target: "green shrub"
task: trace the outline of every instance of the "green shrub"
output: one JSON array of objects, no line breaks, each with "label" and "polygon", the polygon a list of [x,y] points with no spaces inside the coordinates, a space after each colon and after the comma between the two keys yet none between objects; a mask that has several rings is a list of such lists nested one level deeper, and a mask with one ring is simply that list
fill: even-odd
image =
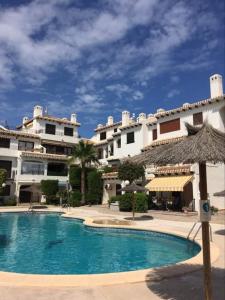
[{"label": "green shrub", "polygon": [[69,202],[70,206],[75,207],[79,207],[81,204],[81,199],[82,197],[80,192],[78,191],[72,191],[70,194],[69,198]]},{"label": "green shrub", "polygon": [[[119,201],[119,205],[120,211],[124,211],[128,212],[132,211],[132,193],[126,193],[126,194],[119,196],[116,197],[116,201]],[[148,210],[148,206],[147,195],[143,193],[137,193],[134,195],[135,199],[135,212],[145,212]],[[114,198],[111,200],[115,200],[115,198],[111,197]]]},{"label": "green shrub", "polygon": [[7,176],[6,175],[7,173],[5,169],[0,169],[0,195],[3,191],[3,186],[2,188],[3,182],[4,184]]},{"label": "green shrub", "polygon": [[58,197],[55,195],[49,195],[51,196],[46,196],[46,204],[51,205],[59,205],[60,203],[60,197]]},{"label": "green shrub", "polygon": [[4,199],[3,201],[3,205],[6,206],[16,206],[17,204],[16,197],[11,197],[7,199]]},{"label": "green shrub", "polygon": [[101,175],[97,170],[93,170],[88,173],[87,177],[88,193],[86,198],[87,202],[91,203],[92,204],[97,204],[101,203],[102,194],[103,186]]},{"label": "green shrub", "polygon": [[135,196],[135,212],[147,212],[148,208],[148,198],[146,194],[144,193],[136,193]]},{"label": "green shrub", "polygon": [[58,185],[58,180],[42,180],[41,183],[41,190],[44,195],[46,195],[46,199],[49,196],[55,196],[57,193],[59,188]]},{"label": "green shrub", "polygon": [[111,203],[120,202],[121,196],[122,195],[118,195],[116,196],[112,196],[109,200],[109,205]]},{"label": "green shrub", "polygon": [[131,193],[127,193],[122,195],[118,198],[119,200],[119,207],[120,211],[128,212],[132,211],[132,195]]},{"label": "green shrub", "polygon": [[69,179],[70,185],[71,185],[73,190],[76,189],[76,190],[80,190],[81,186],[81,168],[78,166],[71,166],[69,170]]}]

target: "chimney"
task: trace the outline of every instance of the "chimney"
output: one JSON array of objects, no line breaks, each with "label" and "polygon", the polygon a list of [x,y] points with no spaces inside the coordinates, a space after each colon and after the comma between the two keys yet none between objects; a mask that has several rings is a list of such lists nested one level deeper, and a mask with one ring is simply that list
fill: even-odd
[{"label": "chimney", "polygon": [[71,114],[71,122],[72,122],[76,123],[77,121],[77,115],[78,114],[75,113]]},{"label": "chimney", "polygon": [[130,113],[127,111],[123,111],[122,114],[122,126],[124,126],[129,125],[130,121]]},{"label": "chimney", "polygon": [[210,77],[210,96],[211,98],[215,98],[221,96],[223,96],[223,87],[222,76],[218,74],[215,74]]},{"label": "chimney", "polygon": [[107,120],[107,125],[113,125],[114,119],[113,121],[113,116],[109,116]]},{"label": "chimney", "polygon": [[43,108],[41,106],[37,105],[35,106],[34,107],[33,114],[33,118],[35,118],[39,116],[43,116]]},{"label": "chimney", "polygon": [[146,120],[146,114],[144,113],[140,113],[138,119],[139,122],[141,122],[145,120]]},{"label": "chimney", "polygon": [[23,116],[22,124],[25,124],[29,119],[29,118],[25,116],[24,118]]}]

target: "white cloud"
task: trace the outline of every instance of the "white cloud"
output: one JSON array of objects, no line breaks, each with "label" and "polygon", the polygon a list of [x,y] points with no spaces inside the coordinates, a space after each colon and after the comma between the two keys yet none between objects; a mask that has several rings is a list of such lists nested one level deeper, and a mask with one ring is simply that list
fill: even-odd
[{"label": "white cloud", "polygon": [[172,98],[180,94],[180,91],[177,89],[172,89],[172,90],[168,92],[167,97],[168,98]]},{"label": "white cloud", "polygon": [[[54,73],[58,67],[65,69],[72,73],[76,80],[78,90],[89,85],[82,93],[77,90],[75,93],[88,95],[92,84],[91,94],[96,95],[95,82],[102,80],[123,79],[128,73],[131,80],[137,81],[143,86],[148,85],[151,78],[172,67],[181,70],[189,70],[206,66],[210,51],[216,47],[216,38],[208,47],[202,46],[202,59],[195,63],[195,52],[179,66],[174,59],[174,51],[187,42],[197,37],[200,41],[212,36],[217,29],[219,22],[211,12],[206,13],[195,5],[187,5],[185,1],[173,2],[165,2],[154,0],[126,0],[102,1],[102,8],[77,8],[73,6],[74,1],[70,0],[34,0],[28,4],[12,7],[2,8],[0,14],[0,85],[5,88],[10,88],[15,81],[21,81],[36,85],[40,84],[48,79],[49,74]],[[135,39],[125,39],[132,29],[145,27],[147,39],[137,43]],[[130,93],[130,87],[126,88],[121,82],[116,91],[111,89],[120,96],[125,93]],[[134,98],[143,99],[140,93],[132,88]],[[84,98],[79,100],[85,102]]]}]

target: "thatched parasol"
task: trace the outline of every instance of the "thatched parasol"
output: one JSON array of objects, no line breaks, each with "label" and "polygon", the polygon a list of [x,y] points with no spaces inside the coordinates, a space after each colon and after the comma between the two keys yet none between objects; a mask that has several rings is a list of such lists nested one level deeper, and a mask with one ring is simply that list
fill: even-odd
[{"label": "thatched parasol", "polygon": [[133,182],[133,183],[130,184],[120,189],[119,191],[124,191],[130,193],[132,193],[132,215],[134,221],[135,213],[135,199],[134,192],[143,192],[147,191],[146,188],[138,185]]},{"label": "thatched parasol", "polygon": [[[211,162],[216,163],[220,162],[225,163],[225,133],[217,130],[207,123],[204,123],[202,127],[194,127],[188,124],[186,124],[188,135],[185,139],[169,145],[156,147],[153,151],[149,150],[145,155],[145,163],[148,164],[162,165],[184,163],[199,163],[199,172],[200,184],[199,182],[200,196],[201,200],[207,200],[207,187],[206,166],[206,162]],[[205,295],[205,299],[212,300],[211,275],[210,250],[209,235],[209,225],[208,221],[202,221],[202,230],[203,252]]]},{"label": "thatched parasol", "polygon": [[130,184],[120,189],[120,191],[131,192],[129,193],[136,192],[143,192],[148,190],[144,187],[138,185],[134,183],[133,183],[131,184]]},{"label": "thatched parasol", "polygon": [[222,190],[224,191],[214,193],[213,195],[219,197],[225,197],[225,190]]},{"label": "thatched parasol", "polygon": [[161,165],[183,163],[193,163],[214,162],[214,163],[221,162],[225,162],[225,133],[217,130],[207,123],[206,123],[201,127],[194,127],[186,123],[186,125],[188,132],[188,136],[184,139],[180,141],[163,146],[155,147],[154,151],[148,150],[150,151],[144,155],[149,157],[145,159],[145,163]]}]

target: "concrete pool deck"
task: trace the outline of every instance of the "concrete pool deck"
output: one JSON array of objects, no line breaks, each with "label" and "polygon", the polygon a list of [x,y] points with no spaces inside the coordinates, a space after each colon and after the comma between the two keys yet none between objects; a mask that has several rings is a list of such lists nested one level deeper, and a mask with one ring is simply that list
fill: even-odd
[{"label": "concrete pool deck", "polygon": [[[85,279],[79,284],[71,279],[71,284],[65,284],[61,283],[53,276],[50,284],[41,274],[39,281],[30,281],[29,277],[35,275],[19,275],[12,273],[7,273],[1,272],[0,277],[0,299],[67,299],[110,299],[188,299],[202,299],[202,272],[201,268],[202,262],[201,254],[197,256],[183,263],[164,268],[131,272],[126,272],[125,276],[118,273],[110,274],[105,274],[101,276],[95,275]],[[224,298],[224,256],[225,251],[224,242],[224,224],[212,224],[213,238],[212,253],[215,300]],[[176,234],[186,236],[192,225],[190,222],[183,222],[171,220],[164,220],[156,218],[135,221],[136,225],[128,226],[129,228],[144,229],[167,232]],[[86,218],[86,222],[93,226],[92,219],[124,219],[128,214],[116,214],[109,211],[106,213],[94,208],[79,208],[68,211],[67,217]],[[22,211],[27,210],[26,208],[15,208],[10,211]],[[195,241],[200,242],[200,233]],[[1,209],[0,212],[9,211],[8,209]],[[54,208],[47,211],[60,211]],[[14,277],[20,276],[19,280]],[[94,224],[97,227],[102,225]],[[216,250],[220,248],[220,253]],[[78,276],[80,275],[74,275],[68,277]],[[110,278],[106,275],[112,276]]]}]

